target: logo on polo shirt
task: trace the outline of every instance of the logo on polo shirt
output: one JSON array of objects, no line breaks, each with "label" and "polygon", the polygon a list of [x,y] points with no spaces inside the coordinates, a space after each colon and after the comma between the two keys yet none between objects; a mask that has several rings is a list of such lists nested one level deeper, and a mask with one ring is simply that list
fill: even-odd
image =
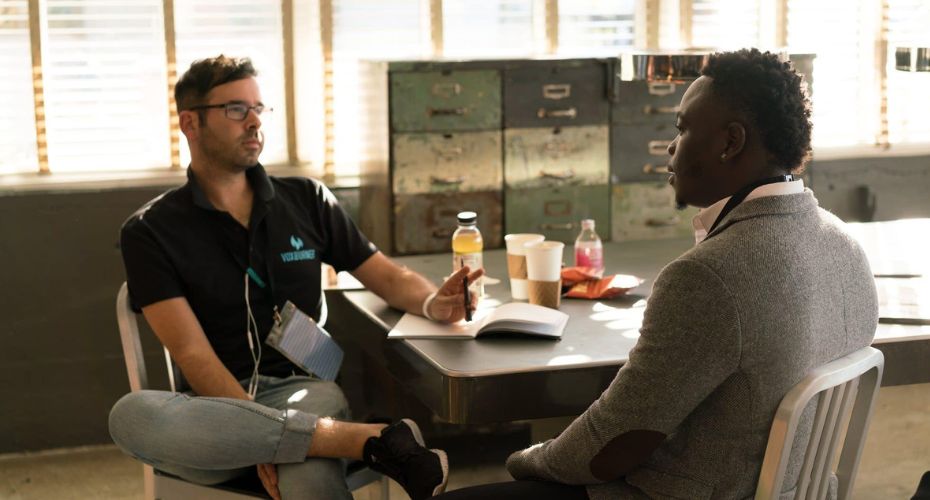
[{"label": "logo on polo shirt", "polygon": [[315,249],[302,250],[304,246],[304,243],[302,239],[294,235],[290,236],[290,243],[294,251],[282,252],[280,255],[284,263],[309,260],[313,260],[315,257]]}]

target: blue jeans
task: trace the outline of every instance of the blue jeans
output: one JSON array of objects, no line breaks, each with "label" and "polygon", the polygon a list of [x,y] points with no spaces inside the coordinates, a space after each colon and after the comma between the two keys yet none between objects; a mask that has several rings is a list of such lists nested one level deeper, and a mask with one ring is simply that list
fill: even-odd
[{"label": "blue jeans", "polygon": [[[109,430],[114,441],[124,452],[160,470],[199,484],[217,484],[254,470],[256,464],[269,463],[278,464],[279,488],[283,499],[304,498],[351,499],[345,480],[345,464],[342,459],[306,458],[319,415],[344,420],[349,417],[348,405],[340,388],[334,383],[296,375],[285,379],[261,376],[255,402],[236,399],[200,397],[167,391],[141,391],[127,394],[114,405],[109,415]],[[240,380],[244,387],[249,383]]]}]

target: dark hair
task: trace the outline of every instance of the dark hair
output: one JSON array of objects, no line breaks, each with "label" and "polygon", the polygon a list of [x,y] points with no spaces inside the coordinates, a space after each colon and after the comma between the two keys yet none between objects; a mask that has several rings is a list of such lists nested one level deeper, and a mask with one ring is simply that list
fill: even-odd
[{"label": "dark hair", "polygon": [[213,88],[231,82],[251,77],[257,76],[257,71],[253,68],[250,58],[231,58],[224,55],[195,61],[177,82],[174,93],[178,111],[186,110],[192,107],[205,104],[207,95]]},{"label": "dark hair", "polygon": [[798,174],[802,171],[811,151],[811,140],[810,101],[802,87],[802,77],[795,71],[790,63],[781,61],[778,56],[769,52],[762,53],[755,48],[712,54],[702,70],[702,75],[712,78],[712,88],[715,94],[739,112],[743,112],[749,121],[759,132],[764,147],[773,155],[780,166]]}]

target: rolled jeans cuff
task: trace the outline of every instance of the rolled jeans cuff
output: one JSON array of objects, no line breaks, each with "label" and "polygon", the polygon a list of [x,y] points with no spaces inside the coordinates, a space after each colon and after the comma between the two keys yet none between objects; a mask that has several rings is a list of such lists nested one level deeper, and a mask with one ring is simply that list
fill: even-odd
[{"label": "rolled jeans cuff", "polygon": [[281,437],[273,459],[273,463],[293,463],[305,461],[317,423],[318,417],[295,409],[288,409],[284,412],[284,423]]}]

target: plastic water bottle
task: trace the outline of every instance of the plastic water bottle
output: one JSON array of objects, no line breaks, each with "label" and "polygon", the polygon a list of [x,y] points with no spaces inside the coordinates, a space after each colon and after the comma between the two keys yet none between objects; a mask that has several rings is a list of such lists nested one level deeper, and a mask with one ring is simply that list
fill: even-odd
[{"label": "plastic water bottle", "polygon": [[[474,211],[462,211],[457,216],[458,226],[452,237],[453,263],[453,272],[458,271],[463,265],[468,266],[471,272],[483,267],[482,253],[483,249],[483,240],[481,234],[476,225],[477,215]],[[479,278],[475,284],[469,288],[475,291],[478,297],[484,296],[483,280]]]},{"label": "plastic water bottle", "polygon": [[603,248],[602,243],[595,229],[595,221],[592,219],[585,219],[581,221],[582,229],[575,242],[574,248],[575,254],[575,266],[589,267],[595,269],[600,272],[604,271],[603,252]]}]

